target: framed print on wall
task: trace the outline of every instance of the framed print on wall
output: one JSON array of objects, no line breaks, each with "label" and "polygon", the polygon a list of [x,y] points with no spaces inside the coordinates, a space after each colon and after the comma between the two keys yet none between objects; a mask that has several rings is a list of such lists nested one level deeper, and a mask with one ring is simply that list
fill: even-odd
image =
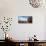
[{"label": "framed print on wall", "polygon": [[32,16],[18,16],[18,23],[32,23]]}]

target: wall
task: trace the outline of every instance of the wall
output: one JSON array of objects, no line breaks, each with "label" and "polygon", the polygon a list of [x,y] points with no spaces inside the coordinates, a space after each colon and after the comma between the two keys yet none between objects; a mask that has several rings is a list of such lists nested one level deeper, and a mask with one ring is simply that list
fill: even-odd
[{"label": "wall", "polygon": [[[44,27],[45,27],[45,22],[46,20],[45,21],[46,9],[45,8],[34,8],[30,6],[28,0],[0,0],[0,16],[4,17],[3,16],[6,16],[7,17],[8,16],[8,17],[13,17],[13,23],[12,23],[12,26],[11,28],[10,31],[8,31],[13,37],[16,38],[17,40],[27,40],[29,37],[31,37],[35,34],[37,35],[37,37],[39,40],[44,40],[45,39],[45,34],[46,34],[45,32],[45,28]],[[18,21],[18,16],[32,16],[33,17],[33,23],[32,24],[18,24],[17,20]],[[2,35],[0,39],[2,39]],[[1,31],[2,32],[2,31]],[[45,34],[44,33],[45,33]]]},{"label": "wall", "polygon": [[[13,14],[15,17],[15,0],[14,1],[12,0],[0,0],[0,20],[1,18],[1,21],[4,16],[9,17],[13,17]],[[5,39],[4,34],[4,33],[0,28],[0,39]],[[1,24],[0,27],[1,29]]]}]

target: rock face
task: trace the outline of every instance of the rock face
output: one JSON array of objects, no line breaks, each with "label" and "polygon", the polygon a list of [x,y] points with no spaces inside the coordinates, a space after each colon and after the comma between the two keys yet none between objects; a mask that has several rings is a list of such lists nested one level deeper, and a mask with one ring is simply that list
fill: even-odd
[{"label": "rock face", "polygon": [[29,0],[29,4],[33,7],[36,8],[40,7],[40,6],[42,2],[41,0]]}]

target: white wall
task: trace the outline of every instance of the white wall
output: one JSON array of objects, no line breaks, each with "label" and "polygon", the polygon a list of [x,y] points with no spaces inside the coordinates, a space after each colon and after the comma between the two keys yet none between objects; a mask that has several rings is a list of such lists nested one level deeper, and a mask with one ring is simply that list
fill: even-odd
[{"label": "white wall", "polygon": [[[32,16],[33,16],[33,24],[31,24],[30,29],[28,27],[28,31],[29,30],[31,31],[29,31],[32,37],[32,33],[33,35],[35,31],[38,36],[38,39],[42,39],[40,40],[44,39],[44,21],[45,23],[44,18],[45,20],[44,16],[46,15],[45,13],[46,9],[44,8],[37,8],[39,9],[35,8],[37,9],[31,7],[28,3],[29,3],[28,0],[20,0],[22,1],[18,0],[20,1],[17,0],[16,3],[16,15],[19,16],[17,15],[22,15],[29,16],[27,15]],[[24,30],[26,29],[27,29],[27,27],[28,26],[26,26]],[[26,1],[26,2],[25,3],[25,1]],[[20,9],[21,9],[21,10],[20,11]],[[26,31],[27,31],[27,30],[26,30]]]},{"label": "white wall", "polygon": [[[28,0],[0,0],[0,16],[6,16],[7,17],[8,16],[8,17],[13,17],[13,23],[12,24],[11,30],[9,32],[13,37],[16,37],[17,40],[27,40],[29,37],[32,37],[35,34],[37,35],[37,37],[39,40],[44,40],[45,39],[45,35],[46,34],[45,31],[46,29],[44,28],[45,27],[45,22],[46,20],[45,21],[46,9],[45,8],[32,8],[29,4]],[[33,23],[32,24],[18,24],[17,20],[18,21],[18,16],[32,16],[33,17]],[[0,39],[2,38],[2,35]],[[44,33],[45,33],[45,34]]]},{"label": "white wall", "polygon": [[[11,30],[13,30],[11,33],[13,33],[13,35],[16,35],[16,37],[17,39],[23,40],[24,38],[25,40],[28,39],[29,37],[32,37],[33,35],[36,34],[38,39],[40,39],[41,40],[44,39],[44,16],[38,16],[37,14],[36,16],[33,16],[33,23],[32,24],[19,24],[17,23],[18,20],[17,20],[17,17],[14,18],[13,25]],[[15,21],[15,18],[16,18],[16,22],[14,22]],[[14,31],[14,32],[13,31]]]},{"label": "white wall", "polygon": [[[15,0],[0,0],[0,19],[1,21],[3,17],[5,16],[8,17],[6,16],[11,17],[14,15],[15,17]],[[0,39],[4,39],[4,34],[2,30],[0,29]],[[1,28],[1,24],[0,27]]]}]

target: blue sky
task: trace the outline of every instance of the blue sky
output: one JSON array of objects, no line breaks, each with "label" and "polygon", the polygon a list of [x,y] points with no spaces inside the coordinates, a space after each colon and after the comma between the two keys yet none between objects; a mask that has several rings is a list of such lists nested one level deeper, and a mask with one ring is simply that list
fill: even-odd
[{"label": "blue sky", "polygon": [[19,15],[18,20],[27,21],[28,16],[20,16]]}]

